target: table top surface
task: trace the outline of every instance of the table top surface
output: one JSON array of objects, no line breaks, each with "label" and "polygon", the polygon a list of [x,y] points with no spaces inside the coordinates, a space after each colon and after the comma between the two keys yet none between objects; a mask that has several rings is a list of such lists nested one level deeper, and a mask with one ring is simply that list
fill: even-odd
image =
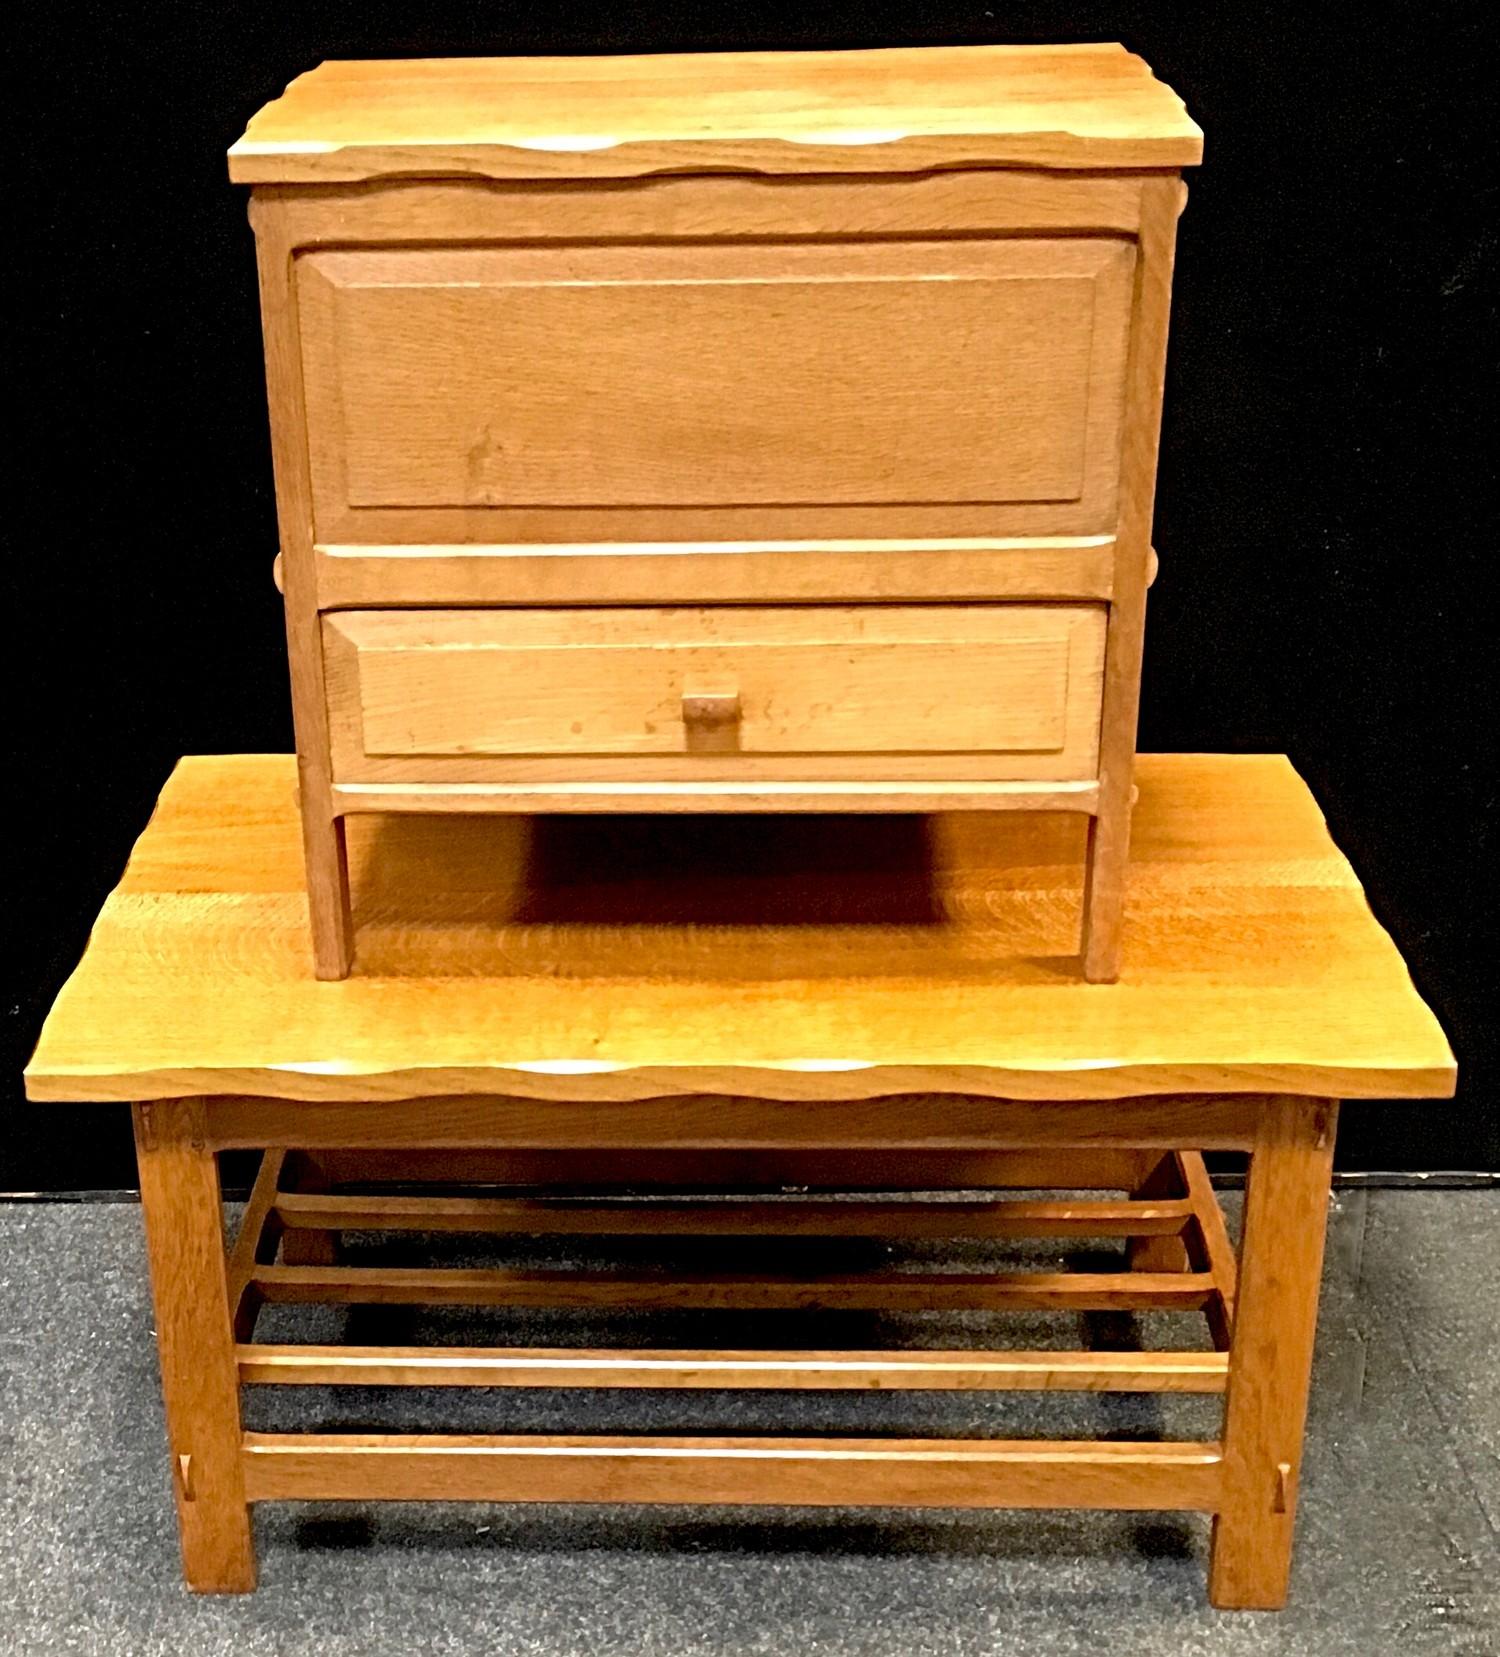
[{"label": "table top surface", "polygon": [[1455,1086],[1452,1054],[1301,780],[1279,756],[1142,756],[1120,983],[1086,985],[1076,962],[1084,820],[1019,813],[914,817],[355,817],[348,822],[359,955],[353,977],[333,984],[312,979],[293,759],[286,756],[192,757],[179,764],[48,1020],[26,1078],[32,1099],[85,1101],[218,1094],[354,1100],[478,1093],[602,1100],[702,1092],[810,1099],[920,1092],[1068,1099],[1197,1092],[1273,1091],[1349,1098],[1447,1096]]},{"label": "table top surface", "polygon": [[296,79],[257,114],[229,153],[231,178],[248,183],[351,181],[382,176],[630,176],[667,169],[724,168],[778,173],[910,171],[934,165],[1016,165],[1059,168],[1183,166],[1201,160],[1202,135],[1176,95],[1118,43],[1053,46],[976,46],[844,51],[748,52],[599,57],[326,62]]}]

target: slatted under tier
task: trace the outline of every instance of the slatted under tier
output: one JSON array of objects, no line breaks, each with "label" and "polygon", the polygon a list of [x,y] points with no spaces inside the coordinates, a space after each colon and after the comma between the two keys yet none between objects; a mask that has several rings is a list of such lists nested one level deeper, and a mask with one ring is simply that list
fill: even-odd
[{"label": "slatted under tier", "polygon": [[[1136,1196],[959,1194],[913,1200],[878,1196],[635,1197],[343,1192],[327,1187],[357,1171],[336,1153],[267,1152],[229,1259],[228,1283],[242,1384],[736,1390],[1223,1393],[1235,1289],[1235,1256],[1200,1154],[1178,1150],[1127,1167],[1119,1156],[1094,1159],[1093,1172],[1029,1156],[1014,1175],[1029,1182],[1048,1174],[1090,1188],[1129,1177]],[[848,1501],[850,1463],[860,1463],[859,1501],[884,1504],[1164,1507],[1212,1511],[1218,1492],[1218,1443],[960,1439],[245,1433],[244,1454],[250,1499],[367,1497],[514,1500],[611,1500],[613,1477],[629,1478],[631,1499],[821,1504]],[[537,1308],[762,1310],[1199,1311],[1213,1344],[1187,1351],[626,1349],[278,1344],[253,1339],[259,1309],[269,1304],[307,1302]],[[1128,1240],[1128,1269],[959,1271],[892,1268],[802,1272],[357,1265],[341,1263],[336,1239],[352,1232],[471,1234],[486,1237],[993,1239]],[[479,1159],[458,1170],[439,1162],[436,1176],[483,1176]]]}]

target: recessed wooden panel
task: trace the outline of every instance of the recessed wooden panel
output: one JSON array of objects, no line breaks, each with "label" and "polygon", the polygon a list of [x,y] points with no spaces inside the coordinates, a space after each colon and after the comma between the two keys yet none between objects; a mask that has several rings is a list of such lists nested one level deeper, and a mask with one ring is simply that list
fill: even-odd
[{"label": "recessed wooden panel", "polygon": [[325,621],[336,772],[344,778],[413,775],[412,764],[560,757],[670,760],[735,776],[760,756],[783,777],[787,756],[943,755],[1019,755],[1085,776],[1095,760],[1104,632],[1104,610],[1081,606],[996,606],[975,610],[940,607],[523,611],[349,612]]},{"label": "recessed wooden panel", "polygon": [[733,243],[614,247],[386,249],[310,253],[300,260],[298,283],[315,507],[320,534],[380,539],[425,525],[437,540],[469,540],[490,514],[547,510],[1072,505],[1083,523],[1113,504],[1133,244],[1115,237],[941,242]]}]

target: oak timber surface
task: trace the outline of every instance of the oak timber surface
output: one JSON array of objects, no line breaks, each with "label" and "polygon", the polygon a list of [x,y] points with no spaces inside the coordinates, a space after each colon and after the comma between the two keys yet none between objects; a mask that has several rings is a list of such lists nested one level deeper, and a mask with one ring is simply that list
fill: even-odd
[{"label": "oak timber surface", "polygon": [[292,758],[279,756],[188,757],[178,766],[47,1025],[27,1076],[32,1099],[135,1099],[201,1092],[340,1100],[481,1092],[587,1099],[716,1092],[813,1099],[914,1091],[1064,1099],[1168,1092],[1280,1090],[1349,1097],[1448,1096],[1454,1087],[1451,1053],[1299,777],[1279,756],[1142,756],[1121,982],[1085,985],[1075,961],[1082,819],[1054,816],[605,819],[370,817],[348,825],[359,962],[345,983],[312,980]]},{"label": "oak timber surface", "polygon": [[229,154],[231,179],[244,183],[330,182],[416,174],[494,177],[637,176],[657,171],[726,168],[763,172],[883,172],[958,165],[1131,168],[1188,166],[1201,160],[1202,134],[1173,92],[1118,43],[559,58],[328,62],[297,78],[255,117]]}]

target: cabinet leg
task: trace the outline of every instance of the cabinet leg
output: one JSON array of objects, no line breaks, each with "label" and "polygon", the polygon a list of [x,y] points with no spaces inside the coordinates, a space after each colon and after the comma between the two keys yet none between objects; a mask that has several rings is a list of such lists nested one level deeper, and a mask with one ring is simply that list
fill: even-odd
[{"label": "cabinet leg", "polygon": [[256,1571],[250,1515],[244,1488],[237,1366],[229,1316],[220,1191],[216,1160],[205,1139],[205,1115],[200,1099],[147,1102],[134,1106],[135,1133],[170,1453],[185,1580],[199,1592],[247,1592],[255,1587]]},{"label": "cabinet leg", "polygon": [[1262,1124],[1250,1161],[1223,1433],[1224,1457],[1222,1506],[1215,1517],[1209,1571],[1209,1598],[1220,1609],[1279,1609],[1287,1598],[1296,1498],[1316,1326],[1337,1107],[1331,1100],[1277,1097],[1266,1100]]},{"label": "cabinet leg", "polygon": [[1084,977],[1090,983],[1112,983],[1119,977],[1125,881],[1129,850],[1131,808],[1128,799],[1116,806],[1102,808],[1099,814],[1089,819],[1083,904],[1082,955]]},{"label": "cabinet leg", "polygon": [[342,817],[321,814],[304,798],[302,816],[310,923],[313,941],[315,977],[321,980],[339,980],[347,977],[353,965],[354,939],[348,876],[345,825]]}]

